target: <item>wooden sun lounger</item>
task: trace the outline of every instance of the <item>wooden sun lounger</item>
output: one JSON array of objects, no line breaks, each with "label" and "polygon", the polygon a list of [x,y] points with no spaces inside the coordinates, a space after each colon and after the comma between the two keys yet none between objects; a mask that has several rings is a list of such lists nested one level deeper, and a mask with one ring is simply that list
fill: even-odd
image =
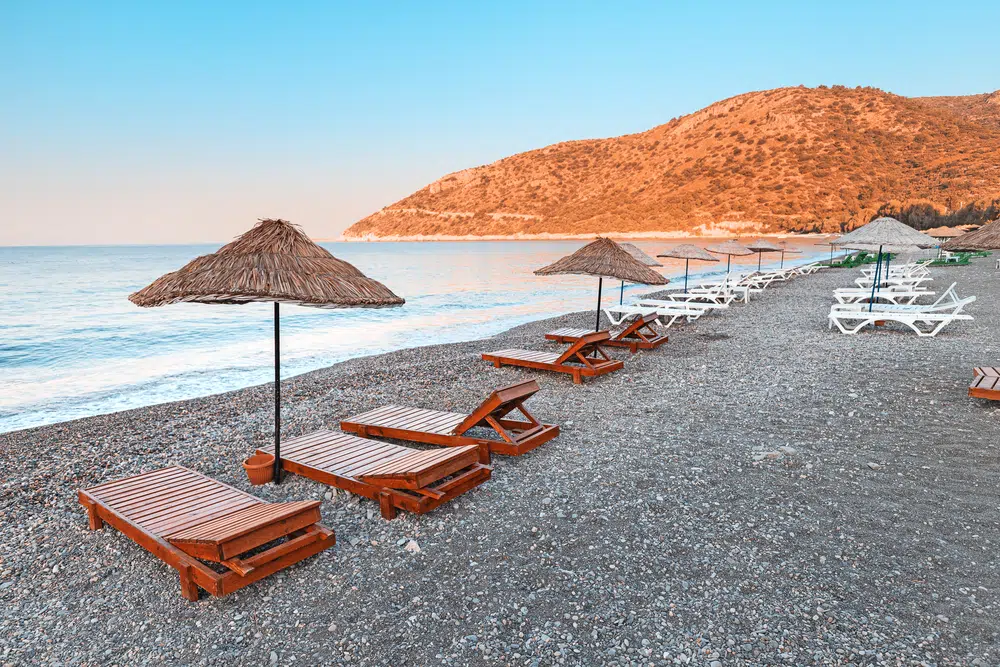
[{"label": "wooden sun lounger", "polygon": [[1000,400],[1000,368],[996,367],[977,367],[973,369],[973,379],[968,391],[968,396],[992,400]]},{"label": "wooden sun lounger", "polygon": [[[100,530],[106,522],[178,571],[183,597],[197,601],[200,587],[215,596],[223,596],[330,547],[335,543],[334,533],[320,524],[319,501],[268,503],[239,490],[183,467],[172,466],[78,491],[79,501],[88,510],[90,530]],[[252,555],[245,554],[282,538],[286,540]],[[205,564],[203,560],[220,564],[229,570],[221,573]]]},{"label": "wooden sun lounger", "polygon": [[[390,405],[342,420],[340,426],[342,430],[366,437],[381,437],[454,447],[473,445],[488,447],[490,452],[506,455],[522,455],[559,435],[559,426],[539,423],[522,404],[540,389],[537,381],[531,380],[495,390],[472,414],[464,414]],[[500,439],[473,436],[471,430],[477,427],[491,428]],[[509,418],[510,412],[519,411],[526,421]]]},{"label": "wooden sun lounger", "polygon": [[[668,341],[668,336],[659,333],[651,326],[659,318],[654,312],[639,317],[627,327],[610,338],[604,345],[627,348],[634,354],[641,350],[653,350]],[[565,327],[546,333],[544,338],[562,343],[574,343],[584,336],[593,332],[589,329]]]},{"label": "wooden sun lounger", "polygon": [[511,349],[482,354],[482,359],[493,363],[496,368],[506,365],[538,369],[572,374],[574,383],[578,384],[582,383],[582,377],[594,377],[612,372],[625,366],[622,361],[611,359],[602,347],[610,338],[610,334],[606,331],[590,333],[576,341],[562,354],[551,352]]},{"label": "wooden sun lounger", "polygon": [[[489,453],[486,447],[472,445],[443,450],[420,450],[362,438],[344,433],[322,430],[290,440],[281,444],[282,467],[286,471],[378,501],[382,516],[390,520],[395,518],[398,508],[415,513],[425,513],[490,479]],[[273,455],[273,445],[256,451]]]}]

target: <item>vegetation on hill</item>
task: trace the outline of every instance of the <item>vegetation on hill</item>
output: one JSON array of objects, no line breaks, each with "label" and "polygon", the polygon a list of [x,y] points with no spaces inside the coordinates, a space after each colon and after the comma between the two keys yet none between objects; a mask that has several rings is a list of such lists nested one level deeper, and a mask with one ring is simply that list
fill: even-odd
[{"label": "vegetation on hill", "polygon": [[980,222],[1000,217],[1000,93],[960,97],[906,98],[872,88],[820,87],[779,89],[741,94],[642,133],[606,139],[564,142],[450,174],[353,225],[344,234],[349,237],[433,236],[679,232],[710,233],[721,228],[752,232],[829,232],[849,229],[885,213],[919,228]]}]

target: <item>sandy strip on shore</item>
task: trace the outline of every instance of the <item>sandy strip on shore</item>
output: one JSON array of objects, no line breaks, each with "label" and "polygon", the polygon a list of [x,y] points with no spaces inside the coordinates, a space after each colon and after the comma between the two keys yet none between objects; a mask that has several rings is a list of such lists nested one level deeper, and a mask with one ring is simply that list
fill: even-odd
[{"label": "sandy strip on shore", "polygon": [[[931,340],[888,330],[848,337],[826,328],[832,288],[849,284],[857,272],[832,270],[773,287],[750,304],[670,330],[671,341],[657,351],[628,357],[623,371],[575,387],[568,377],[489,367],[478,354],[506,347],[553,349],[540,335],[555,326],[588,326],[593,313],[577,313],[519,327],[488,340],[414,349],[349,361],[284,382],[286,437],[337,424],[338,419],[390,401],[465,412],[497,386],[536,376],[544,389],[528,403],[537,417],[563,426],[560,437],[520,459],[497,458],[493,481],[432,514],[382,521],[376,504],[300,478],[254,491],[271,500],[323,498],[323,521],[337,532],[337,547],[229,597],[190,603],[180,597],[176,573],[112,529],[91,533],[74,493],[82,487],[176,462],[249,490],[238,463],[271,435],[271,388],[267,386],[0,435],[5,471],[0,518],[0,661],[4,664],[356,664],[360,665],[631,664],[757,664],[854,663],[997,664],[1000,519],[997,406],[965,396],[973,365],[999,363],[1000,294],[991,258],[969,266],[933,269],[936,290],[958,280],[960,294],[977,294],[973,322],[959,322]],[[784,447],[782,458],[755,460]],[[416,540],[419,554],[402,548]]]}]

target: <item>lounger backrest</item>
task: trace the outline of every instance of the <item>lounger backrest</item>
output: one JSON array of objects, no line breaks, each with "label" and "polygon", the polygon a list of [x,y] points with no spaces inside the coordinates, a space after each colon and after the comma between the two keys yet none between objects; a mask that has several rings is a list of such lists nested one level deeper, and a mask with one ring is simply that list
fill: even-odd
[{"label": "lounger backrest", "polygon": [[615,336],[615,340],[622,340],[634,336],[641,329],[650,325],[657,320],[657,316],[655,313],[644,315],[634,321],[625,329]]},{"label": "lounger backrest", "polygon": [[599,331],[583,336],[569,347],[554,363],[561,364],[573,358],[576,354],[586,350],[591,347],[599,344],[610,339],[610,333],[607,331]]},{"label": "lounger backrest", "polygon": [[496,390],[474,411],[453,430],[453,435],[460,435],[477,426],[488,426],[486,418],[492,415],[503,415],[511,410],[540,390],[538,383],[534,379],[514,384]]}]

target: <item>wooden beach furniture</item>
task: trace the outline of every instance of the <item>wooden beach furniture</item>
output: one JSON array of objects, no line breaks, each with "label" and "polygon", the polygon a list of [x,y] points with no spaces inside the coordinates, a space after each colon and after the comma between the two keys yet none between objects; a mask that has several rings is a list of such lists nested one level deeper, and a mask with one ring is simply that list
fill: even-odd
[{"label": "wooden beach furniture", "polygon": [[[657,332],[652,326],[658,319],[658,315],[654,313],[648,313],[637,318],[624,329],[610,338],[604,344],[610,346],[627,348],[634,354],[641,350],[652,350],[667,342],[668,336]],[[588,329],[565,327],[544,334],[545,339],[567,344],[576,343],[580,338],[594,332]]]},{"label": "wooden beach furniture", "polygon": [[[330,547],[335,543],[334,533],[320,524],[319,501],[269,503],[182,466],[172,466],[78,491],[79,502],[88,510],[90,530],[100,530],[106,522],[180,572],[181,594],[189,600],[197,600],[200,587],[215,596],[223,596]],[[226,571],[220,572],[201,561],[215,563]]]},{"label": "wooden beach furniture", "polygon": [[[488,480],[492,470],[489,464],[489,450],[484,446],[470,445],[444,450],[420,450],[327,430],[322,430],[286,441],[281,444],[283,470],[378,501],[382,516],[388,520],[394,519],[399,508],[416,514],[428,512]],[[273,445],[256,451],[273,455]]]},{"label": "wooden beach furniture", "polygon": [[481,358],[494,364],[496,368],[507,365],[572,374],[574,383],[581,384],[583,377],[594,377],[612,372],[623,367],[623,362],[611,359],[602,347],[610,338],[609,331],[590,332],[569,346],[563,354],[530,350],[508,349],[483,354]]},{"label": "wooden beach furniture", "polygon": [[[389,405],[342,420],[340,426],[342,430],[366,437],[381,437],[453,447],[473,445],[489,447],[489,452],[506,455],[521,455],[556,437],[560,433],[557,425],[543,424],[534,418],[524,406],[524,402],[541,389],[536,381],[528,380],[495,390],[475,411],[467,414]],[[491,429],[496,437],[477,437],[472,430],[478,428]],[[516,411],[525,419],[510,419],[510,414]]]},{"label": "wooden beach furniture", "polygon": [[968,396],[992,400],[1000,400],[1000,367],[977,367],[973,369],[973,379],[968,391]]}]

